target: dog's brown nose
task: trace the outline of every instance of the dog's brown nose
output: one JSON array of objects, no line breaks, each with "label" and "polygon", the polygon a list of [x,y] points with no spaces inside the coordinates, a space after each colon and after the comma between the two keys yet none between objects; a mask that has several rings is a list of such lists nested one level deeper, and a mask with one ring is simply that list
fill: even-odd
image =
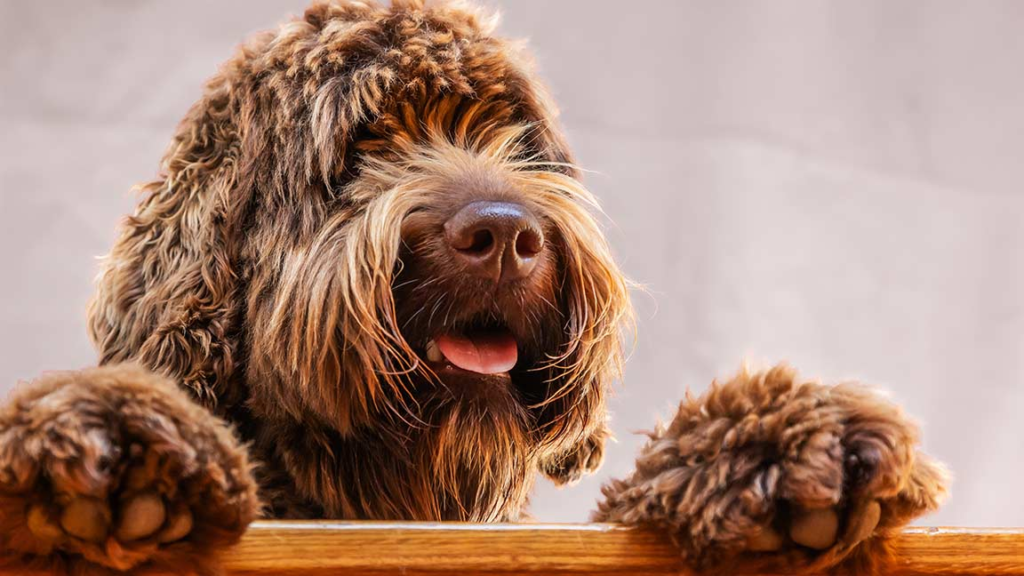
[{"label": "dog's brown nose", "polygon": [[445,223],[445,235],[457,258],[461,260],[469,272],[496,282],[504,282],[527,277],[535,268],[538,257],[544,246],[544,238],[539,221],[522,205],[509,202],[476,201],[465,206]]}]

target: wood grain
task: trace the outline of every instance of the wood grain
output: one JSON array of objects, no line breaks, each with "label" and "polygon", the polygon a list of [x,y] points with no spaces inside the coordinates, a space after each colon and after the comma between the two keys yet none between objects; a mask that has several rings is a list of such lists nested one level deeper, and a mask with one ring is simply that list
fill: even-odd
[{"label": "wood grain", "polygon": [[[318,522],[256,522],[238,546],[224,556],[224,564],[229,574],[255,576],[259,575],[302,576],[403,574],[408,575],[458,574],[462,575],[561,574],[611,575],[678,574],[683,569],[669,540],[657,532],[602,524],[566,525],[504,525]],[[1024,529],[915,528],[906,531],[899,541],[900,560],[892,575],[991,575],[1024,576]]]}]

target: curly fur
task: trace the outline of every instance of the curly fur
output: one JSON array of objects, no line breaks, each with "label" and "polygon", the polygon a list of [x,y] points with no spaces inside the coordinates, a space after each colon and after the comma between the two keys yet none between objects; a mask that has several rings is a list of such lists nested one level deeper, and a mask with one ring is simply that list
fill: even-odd
[{"label": "curly fur", "polygon": [[[614,264],[592,213],[597,203],[579,183],[547,97],[516,47],[490,36],[491,23],[459,4],[423,9],[415,1],[388,8],[360,2],[321,2],[275,33],[257,36],[223,67],[181,125],[164,163],[164,177],[145,186],[143,200],[108,258],[91,311],[90,328],[104,364],[133,360],[179,380],[201,403],[239,424],[270,471],[266,483],[282,486],[270,500],[279,515],[478,520],[510,519],[526,500],[531,462],[565,453],[603,423],[605,387],[619,367],[619,327],[629,312],[625,281]],[[503,409],[489,410],[490,420],[462,410],[440,415],[453,405],[451,395],[426,384],[437,379],[418,359],[400,328],[394,287],[401,282],[402,223],[440,204],[457,203],[466,181],[491,188],[494,199],[510,193],[542,213],[559,236],[560,287],[549,277],[547,297],[525,313],[567,325],[543,331],[558,336],[560,353],[536,367],[547,375],[532,403],[513,416]],[[422,470],[419,458],[438,458],[435,448],[423,444],[423,454],[404,445],[410,426],[430,426],[440,433],[465,417],[494,427],[475,436],[483,445],[443,453],[452,459],[437,467],[441,478],[417,480],[412,491],[401,486]],[[491,455],[469,475],[450,473],[464,464],[460,455]],[[351,463],[365,458],[387,470]],[[539,308],[556,305],[561,320]],[[475,493],[476,502],[463,502],[458,494]],[[301,501],[284,502],[285,495],[301,494]],[[522,462],[509,473],[506,462]],[[498,403],[523,404],[508,397]]]},{"label": "curly fur", "polygon": [[[743,567],[747,570],[817,572],[833,567],[861,574],[876,573],[889,558],[885,540],[917,515],[936,509],[946,492],[946,471],[917,450],[918,431],[899,408],[865,387],[851,383],[832,387],[799,380],[793,368],[779,366],[761,373],[744,370],[725,384],[714,384],[701,398],[687,397],[668,426],[657,426],[638,457],[635,472],[625,480],[614,480],[603,488],[605,498],[593,516],[594,520],[666,526],[688,561],[699,568]],[[843,522],[838,540],[824,552],[793,545],[776,554],[745,554],[750,539],[767,527],[784,532],[796,509],[839,508]],[[866,542],[851,531],[865,502],[878,501],[882,516]]]},{"label": "curly fur", "polygon": [[[74,573],[105,574],[135,568],[135,573],[213,573],[216,567],[208,561],[213,553],[237,541],[246,526],[258,515],[259,503],[247,455],[225,424],[189,399],[172,381],[131,364],[76,372],[52,373],[16,391],[0,414],[0,566]],[[39,539],[26,505],[39,507],[54,527],[59,523],[60,509],[74,499],[107,500],[113,492],[125,496],[152,489],[160,492],[173,506],[188,506],[196,517],[191,537],[162,546],[152,537],[125,544],[111,540],[93,542],[65,534],[56,541]],[[144,472],[154,477],[137,487],[124,478]]]},{"label": "curly fur", "polygon": [[[141,201],[106,259],[90,309],[89,329],[105,368],[44,378],[27,386],[0,417],[0,562],[84,573],[171,566],[203,571],[212,552],[235,540],[256,513],[256,486],[269,517],[487,521],[516,520],[523,515],[536,470],[565,485],[599,468],[608,436],[605,398],[622,365],[622,331],[631,324],[628,282],[616,266],[601,230],[597,203],[580,181],[551,103],[520,46],[492,36],[494,21],[463,4],[394,0],[392,7],[352,0],[317,1],[299,18],[250,40],[223,66],[178,127],[157,179],[143,186]],[[671,425],[655,432],[632,477],[610,484],[596,518],[666,527],[693,566],[719,566],[769,525],[784,530],[792,507],[838,506],[849,528],[876,499],[884,505],[884,519],[866,546],[844,541],[819,554],[794,548],[744,557],[757,565],[815,569],[863,556],[893,528],[935,505],[943,486],[941,472],[913,450],[917,434],[897,410],[865,391],[794,383],[792,373],[780,368],[765,375],[746,375],[684,405]],[[530,277],[498,290],[461,270],[438,233],[455,209],[479,199],[516,202],[541,218],[546,247]],[[455,330],[475,321],[502,321],[518,339],[520,361],[507,377],[475,380],[439,373],[423,360],[423,346],[439,330]],[[159,532],[135,541],[114,530],[139,490],[159,494],[170,511]],[[163,543],[174,515],[190,511],[195,520],[191,534]],[[84,529],[65,519],[72,502],[85,498],[94,517]]]}]

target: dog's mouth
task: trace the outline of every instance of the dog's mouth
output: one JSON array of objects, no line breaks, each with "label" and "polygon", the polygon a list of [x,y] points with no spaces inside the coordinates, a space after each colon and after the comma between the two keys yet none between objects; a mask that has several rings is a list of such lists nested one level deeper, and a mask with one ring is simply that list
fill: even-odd
[{"label": "dog's mouth", "polygon": [[514,369],[520,357],[518,340],[513,332],[503,323],[487,322],[472,322],[462,326],[448,328],[429,339],[424,348],[425,360],[434,368],[452,368],[480,375],[506,375]]},{"label": "dog's mouth", "polygon": [[439,335],[427,342],[426,353],[428,362],[436,364],[447,362],[465,371],[488,375],[506,374],[514,368],[518,359],[518,344],[514,335],[507,329],[497,329],[493,330],[468,330],[462,333],[448,333]]}]

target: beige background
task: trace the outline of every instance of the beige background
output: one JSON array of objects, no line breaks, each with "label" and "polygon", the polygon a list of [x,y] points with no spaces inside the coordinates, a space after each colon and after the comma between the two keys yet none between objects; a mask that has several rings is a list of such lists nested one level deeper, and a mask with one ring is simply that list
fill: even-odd
[{"label": "beige background", "polygon": [[[529,37],[562,108],[571,139],[612,219],[611,238],[628,272],[650,289],[638,297],[641,338],[613,407],[619,438],[602,473],[565,492],[541,485],[533,509],[541,520],[583,520],[604,477],[627,472],[640,439],[629,432],[652,427],[656,415],[666,415],[687,386],[702,390],[713,376],[732,372],[745,357],[758,362],[788,359],[807,374],[832,379],[854,377],[883,385],[925,423],[928,448],[951,464],[957,475],[954,499],[927,523],[1024,526],[1024,190],[1024,3],[979,1],[629,2],[506,0],[504,32]],[[132,207],[131,184],[151,177],[175,123],[200,92],[200,86],[243,36],[303,9],[303,0],[163,1],[0,1],[0,389],[47,369],[80,367],[95,361],[84,330],[84,309],[99,255],[112,243],[115,222]]]}]

